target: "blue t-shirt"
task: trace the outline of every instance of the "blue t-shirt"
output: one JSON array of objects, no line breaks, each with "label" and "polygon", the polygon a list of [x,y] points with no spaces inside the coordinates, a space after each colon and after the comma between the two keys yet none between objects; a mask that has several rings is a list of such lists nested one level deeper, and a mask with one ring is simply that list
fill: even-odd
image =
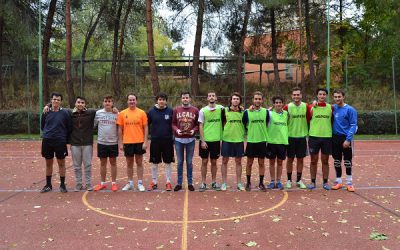
[{"label": "blue t-shirt", "polygon": [[173,110],[169,107],[163,108],[165,109],[160,109],[156,106],[155,106],[149,110],[147,114],[148,120],[148,124],[150,127],[150,134],[152,139],[168,139],[173,137],[172,128],[172,122]]},{"label": "blue t-shirt", "polygon": [[352,141],[353,140],[353,136],[356,132],[358,128],[357,123],[357,111],[351,106],[347,104],[346,104],[342,107],[341,107],[336,104],[334,104],[333,118],[333,134],[336,135],[342,135],[346,136],[346,140],[348,141]]},{"label": "blue t-shirt", "polygon": [[43,138],[48,139],[56,139],[62,142],[68,142],[72,129],[72,121],[70,112],[64,109],[60,108],[59,112],[55,112],[51,110],[47,113],[42,116],[42,122],[41,126],[43,133]]}]

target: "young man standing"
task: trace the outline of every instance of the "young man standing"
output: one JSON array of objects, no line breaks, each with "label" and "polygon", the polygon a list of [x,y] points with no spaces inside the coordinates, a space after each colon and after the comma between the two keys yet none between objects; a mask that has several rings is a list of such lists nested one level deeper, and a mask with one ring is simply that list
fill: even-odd
[{"label": "young man standing", "polygon": [[317,167],[319,155],[319,151],[321,151],[321,156],[323,179],[323,188],[326,190],[332,190],[328,183],[329,173],[329,156],[332,152],[332,116],[333,108],[330,104],[326,103],[326,98],[329,91],[323,88],[319,88],[316,92],[318,101],[311,109],[311,117],[309,133],[309,151],[311,156],[310,171],[311,179],[311,183],[308,187],[308,189],[316,189],[316,179]]},{"label": "young man standing", "polygon": [[41,128],[43,132],[42,148],[41,151],[42,155],[45,159],[46,163],[46,185],[39,191],[42,193],[48,192],[52,190],[52,185],[51,181],[53,170],[53,164],[54,154],[56,157],[59,168],[60,182],[60,192],[65,193],[67,192],[65,181],[65,174],[66,170],[65,165],[65,158],[68,154],[67,145],[72,128],[71,116],[69,112],[61,107],[62,95],[58,93],[51,93],[51,103],[52,105],[48,112],[43,115],[41,124]]},{"label": "young man standing", "polygon": [[335,101],[333,114],[334,118],[333,125],[332,151],[332,155],[334,159],[334,165],[336,173],[336,178],[334,186],[332,186],[332,190],[337,190],[343,188],[342,179],[342,171],[341,164],[343,158],[344,164],[346,171],[346,187],[348,191],[353,192],[355,191],[352,181],[352,145],[353,137],[357,130],[357,111],[353,107],[349,105],[344,102],[345,96],[345,92],[342,90],[335,90],[333,93],[334,101]]},{"label": "young man standing", "polygon": [[247,137],[246,154],[247,158],[246,171],[246,176],[247,180],[246,187],[246,191],[251,191],[251,175],[254,158],[258,158],[259,174],[259,183],[258,188],[262,191],[267,191],[263,182],[265,170],[265,162],[264,160],[266,156],[267,148],[266,144],[268,136],[267,131],[267,126],[269,118],[269,113],[266,109],[261,106],[264,100],[263,94],[258,91],[253,94],[253,110],[246,109],[244,113],[243,118],[243,123],[247,128]]},{"label": "young man standing", "polygon": [[241,181],[242,172],[242,168],[241,161],[244,154],[244,126],[242,121],[244,112],[240,106],[242,101],[242,98],[240,94],[234,91],[230,98],[229,105],[224,111],[222,115],[224,127],[223,128],[222,144],[221,155],[223,156],[222,163],[221,171],[222,175],[222,179],[221,190],[226,192],[227,186],[227,166],[230,157],[235,157],[235,162],[236,173],[237,189],[240,191],[244,191],[245,189]]},{"label": "young man standing", "polygon": [[[283,161],[286,157],[286,148],[288,144],[288,112],[283,109],[283,98],[279,96],[274,96],[272,99],[273,105],[273,109],[269,111],[268,135],[267,156],[269,160],[270,175],[271,181],[267,188],[271,189],[276,188],[282,190],[284,185],[281,183],[282,167]],[[275,169],[275,159],[277,164]]]},{"label": "young man standing", "polygon": [[117,164],[116,160],[119,154],[118,143],[118,127],[116,123],[118,113],[113,112],[113,100],[112,96],[105,96],[103,99],[103,109],[97,111],[95,116],[94,125],[98,127],[98,144],[97,146],[98,154],[97,154],[100,159],[100,167],[101,183],[95,186],[94,191],[98,191],[106,188],[107,160],[108,158],[111,166],[111,176],[112,184],[111,189],[114,193],[119,189],[116,183],[117,169]]},{"label": "young man standing", "polygon": [[203,192],[207,189],[206,182],[208,160],[210,157],[211,166],[211,170],[212,180],[211,189],[219,191],[220,189],[216,181],[217,167],[217,160],[220,155],[220,145],[222,137],[222,122],[221,115],[223,106],[216,104],[217,98],[215,91],[209,91],[207,95],[208,105],[200,110],[198,119],[199,125],[200,136],[199,155],[202,159],[201,172],[202,182],[198,191]]},{"label": "young man standing", "polygon": [[117,119],[119,144],[120,150],[124,150],[127,166],[128,183],[121,189],[124,191],[132,190],[134,186],[133,177],[133,171],[134,159],[137,167],[138,185],[138,189],[140,192],[144,192],[145,188],[143,184],[143,156],[146,152],[147,145],[148,129],[147,123],[148,122],[146,113],[141,109],[137,107],[137,96],[133,93],[129,93],[127,97],[128,108],[120,112]]},{"label": "young man standing", "polygon": [[307,141],[308,131],[310,116],[310,112],[311,106],[306,103],[302,102],[302,93],[300,87],[296,87],[292,89],[292,102],[284,106],[284,110],[288,111],[288,114],[290,118],[288,122],[289,140],[289,144],[287,150],[287,160],[286,164],[287,172],[287,176],[288,180],[286,184],[286,188],[289,189],[292,187],[292,174],[294,158],[297,157],[296,169],[297,167],[296,185],[301,189],[306,189],[306,185],[301,181],[304,162],[304,158],[307,154]]},{"label": "young man standing", "polygon": [[178,170],[177,173],[178,177],[177,184],[174,189],[174,191],[178,191],[182,189],[183,175],[183,167],[184,157],[186,154],[186,168],[187,174],[188,188],[191,192],[195,190],[193,183],[192,177],[193,167],[192,161],[194,152],[195,144],[195,134],[198,129],[198,117],[199,113],[198,109],[190,104],[191,100],[191,96],[189,92],[181,92],[181,106],[176,107],[173,111],[173,116],[172,125],[173,131],[175,135],[175,145],[177,158],[178,162],[177,166]]},{"label": "young man standing", "polygon": [[171,180],[172,170],[171,162],[174,162],[173,140],[172,127],[173,110],[167,105],[168,96],[164,93],[160,93],[155,97],[156,103],[148,112],[147,115],[151,138],[150,149],[150,160],[152,171],[152,181],[148,189],[149,190],[155,190],[158,186],[158,163],[165,162],[166,187],[167,192],[172,190]]}]

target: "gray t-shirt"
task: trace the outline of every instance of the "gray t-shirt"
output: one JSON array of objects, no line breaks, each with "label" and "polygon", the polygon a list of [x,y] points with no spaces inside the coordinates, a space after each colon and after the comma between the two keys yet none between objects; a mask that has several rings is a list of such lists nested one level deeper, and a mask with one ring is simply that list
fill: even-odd
[{"label": "gray t-shirt", "polygon": [[113,145],[118,144],[118,128],[116,122],[118,114],[117,113],[109,112],[105,111],[105,109],[101,109],[96,112],[96,114],[94,122],[94,126],[98,126],[98,138],[97,140],[99,144],[108,145]]}]

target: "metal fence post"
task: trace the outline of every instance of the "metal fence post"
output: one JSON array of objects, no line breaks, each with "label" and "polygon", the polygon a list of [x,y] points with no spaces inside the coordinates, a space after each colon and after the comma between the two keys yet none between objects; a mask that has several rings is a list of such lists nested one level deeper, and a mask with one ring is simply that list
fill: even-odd
[{"label": "metal fence post", "polygon": [[29,60],[29,55],[27,55],[26,58],[26,82],[27,86],[26,93],[26,99],[28,103],[27,118],[27,124],[28,134],[31,134],[30,118],[31,106],[30,89],[30,77]]},{"label": "metal fence post", "polygon": [[345,62],[345,88],[347,92],[348,89],[348,56],[346,53]]},{"label": "metal fence post", "polygon": [[395,129],[396,135],[398,135],[397,120],[397,107],[396,92],[395,71],[395,59],[393,55],[392,60],[392,70],[393,86],[393,91],[394,105],[395,121]]}]

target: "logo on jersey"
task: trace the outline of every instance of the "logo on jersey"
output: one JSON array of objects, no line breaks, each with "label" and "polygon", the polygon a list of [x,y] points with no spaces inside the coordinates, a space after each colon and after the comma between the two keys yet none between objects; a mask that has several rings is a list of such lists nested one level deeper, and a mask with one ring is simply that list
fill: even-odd
[{"label": "logo on jersey", "polygon": [[170,118],[169,114],[165,114],[164,117],[165,120],[169,120]]}]

